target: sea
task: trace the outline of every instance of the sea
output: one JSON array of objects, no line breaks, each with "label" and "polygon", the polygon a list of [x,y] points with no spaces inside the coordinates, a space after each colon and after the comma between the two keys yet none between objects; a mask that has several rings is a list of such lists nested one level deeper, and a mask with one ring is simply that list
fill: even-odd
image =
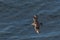
[{"label": "sea", "polygon": [[[60,40],[60,0],[0,0],[0,40]],[[39,23],[42,23],[42,25],[40,25],[40,33],[38,34],[36,33],[33,26],[31,25],[33,21],[33,17],[34,15],[38,15],[38,19]]]}]

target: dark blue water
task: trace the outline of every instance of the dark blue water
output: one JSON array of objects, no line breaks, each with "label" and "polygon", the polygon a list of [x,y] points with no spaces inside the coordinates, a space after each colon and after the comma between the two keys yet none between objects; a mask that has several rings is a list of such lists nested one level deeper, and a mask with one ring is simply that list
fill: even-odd
[{"label": "dark blue water", "polygon": [[[0,40],[60,40],[60,0],[0,0]],[[34,31],[34,29],[31,24],[32,24],[33,15],[36,15],[36,13],[39,17],[39,22],[42,22],[43,24],[40,29],[41,32],[38,34]]]}]

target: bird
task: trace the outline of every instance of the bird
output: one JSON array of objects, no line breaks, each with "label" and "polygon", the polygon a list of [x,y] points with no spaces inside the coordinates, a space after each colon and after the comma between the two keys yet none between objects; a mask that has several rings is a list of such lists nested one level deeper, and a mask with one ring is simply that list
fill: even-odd
[{"label": "bird", "polygon": [[33,18],[33,23],[32,24],[34,28],[36,33],[39,33],[40,27],[40,23],[38,21],[38,15],[34,15]]}]

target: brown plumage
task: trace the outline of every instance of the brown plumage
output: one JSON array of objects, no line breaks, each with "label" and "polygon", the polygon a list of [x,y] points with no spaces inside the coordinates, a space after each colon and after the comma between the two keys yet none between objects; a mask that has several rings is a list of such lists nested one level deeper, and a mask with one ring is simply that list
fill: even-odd
[{"label": "brown plumage", "polygon": [[39,33],[39,27],[40,25],[38,21],[38,16],[36,15],[34,15],[33,20],[32,26],[33,25],[36,32],[37,33]]}]

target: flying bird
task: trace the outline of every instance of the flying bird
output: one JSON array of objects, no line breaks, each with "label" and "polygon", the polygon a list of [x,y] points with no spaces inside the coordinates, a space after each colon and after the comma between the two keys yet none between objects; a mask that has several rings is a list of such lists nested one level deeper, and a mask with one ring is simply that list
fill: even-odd
[{"label": "flying bird", "polygon": [[33,17],[33,23],[32,24],[34,28],[36,33],[39,33],[40,29],[39,26],[40,28],[40,23],[38,21],[38,17],[39,16],[35,15]]}]

